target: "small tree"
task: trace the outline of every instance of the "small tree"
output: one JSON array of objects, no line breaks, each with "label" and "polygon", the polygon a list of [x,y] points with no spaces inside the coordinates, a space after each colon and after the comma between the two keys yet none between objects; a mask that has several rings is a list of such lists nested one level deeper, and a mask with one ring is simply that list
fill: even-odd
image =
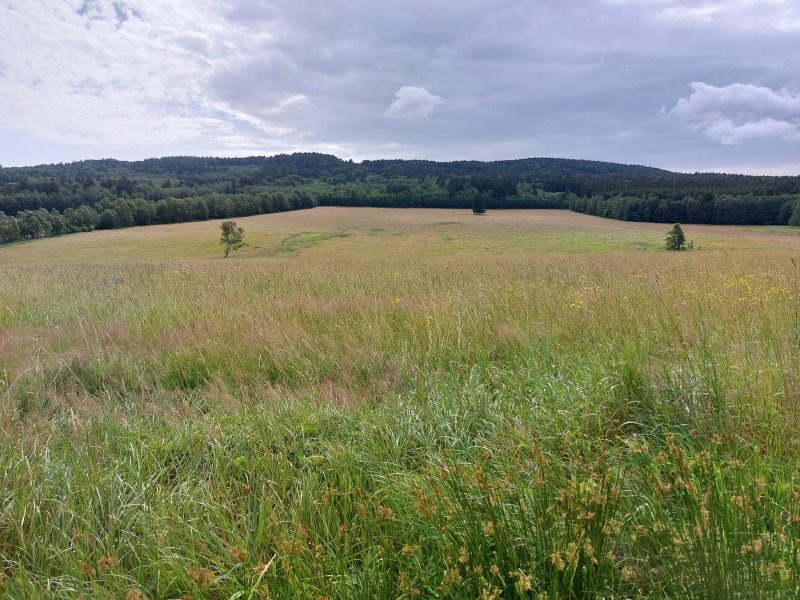
[{"label": "small tree", "polygon": [[220,243],[225,246],[225,251],[224,258],[227,258],[230,252],[241,248],[244,244],[244,231],[242,227],[237,227],[236,222],[232,221],[226,221],[221,224],[221,232]]},{"label": "small tree", "polygon": [[473,196],[472,210],[475,215],[483,215],[486,211],[486,197],[484,193],[478,193]]},{"label": "small tree", "polygon": [[666,249],[671,251],[684,250],[686,247],[686,242],[685,235],[679,223],[675,223],[672,229],[668,233],[665,239],[666,241]]}]

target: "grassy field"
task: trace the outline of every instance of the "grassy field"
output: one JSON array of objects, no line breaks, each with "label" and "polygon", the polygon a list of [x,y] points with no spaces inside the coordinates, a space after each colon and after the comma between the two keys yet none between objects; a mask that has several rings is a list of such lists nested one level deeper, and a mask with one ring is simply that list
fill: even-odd
[{"label": "grassy field", "polygon": [[[663,247],[665,231],[670,228],[661,224],[614,221],[560,210],[519,210],[497,211],[477,218],[465,210],[428,209],[340,208],[329,207],[236,219],[246,231],[247,246],[236,254],[237,258],[267,258],[300,253],[306,256],[325,256],[350,259],[407,256],[427,257],[461,253],[522,254],[545,251],[577,253],[589,251],[657,250]],[[113,260],[145,260],[222,258],[218,243],[220,221],[201,222],[93,232],[20,243],[0,249],[0,264]],[[800,236],[794,227],[737,227],[689,225],[683,229],[699,249],[800,249]]]},{"label": "grassy field", "polygon": [[249,245],[223,261],[217,222],[98,232],[0,247],[0,597],[18,599],[483,598],[795,598],[800,592],[800,235],[790,229],[684,227],[698,249],[680,254],[657,251],[669,226],[614,222],[561,211],[506,211],[475,217],[462,210],[326,209],[238,219]]}]

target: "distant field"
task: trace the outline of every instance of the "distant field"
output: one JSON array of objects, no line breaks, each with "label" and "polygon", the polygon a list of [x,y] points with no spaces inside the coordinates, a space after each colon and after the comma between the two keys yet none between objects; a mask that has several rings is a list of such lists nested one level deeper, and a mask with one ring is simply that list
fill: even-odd
[{"label": "distant field", "polygon": [[[518,210],[496,211],[477,217],[465,210],[435,209],[323,208],[236,219],[245,229],[248,246],[235,254],[237,258],[273,257],[291,253],[337,257],[404,255],[411,253],[422,256],[473,252],[520,253],[535,251],[655,250],[661,248],[669,225],[615,221],[561,210]],[[218,242],[220,221],[201,222],[92,232],[17,244],[9,247],[0,247],[0,263],[82,260],[126,259],[130,260],[210,258],[222,256]],[[797,228],[686,225],[683,230],[699,249],[755,249],[800,248],[800,234]]]},{"label": "distant field", "polygon": [[69,599],[464,598],[795,598],[800,592],[800,235],[791,229],[685,226],[697,250],[677,253],[659,251],[669,225],[618,222],[561,211],[493,211],[482,217],[451,210],[321,208],[238,220],[249,245],[223,261],[218,221],[99,232],[0,247],[0,597]]}]

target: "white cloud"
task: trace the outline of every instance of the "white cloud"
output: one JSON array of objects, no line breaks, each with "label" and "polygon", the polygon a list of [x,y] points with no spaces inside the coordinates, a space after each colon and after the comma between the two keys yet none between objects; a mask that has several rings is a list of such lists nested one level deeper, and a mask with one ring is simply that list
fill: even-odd
[{"label": "white cloud", "polygon": [[395,98],[385,112],[385,116],[392,118],[413,120],[426,118],[431,115],[434,111],[444,104],[443,99],[422,87],[408,86],[403,86],[395,94]]},{"label": "white cloud", "polygon": [[780,139],[792,141],[800,140],[800,128],[797,124],[768,118],[758,121],[754,121],[737,124],[727,119],[723,119],[712,124],[706,128],[705,132],[707,136],[728,145],[763,139]]},{"label": "white cloud", "polygon": [[800,31],[800,3],[793,0],[616,0],[604,0],[610,5],[638,5],[647,8],[653,17],[662,20],[693,25],[701,24],[743,30],[794,32]]},{"label": "white cloud", "polygon": [[[269,33],[240,35],[235,26],[224,22],[222,8],[210,0],[176,0],[168,3],[155,0],[69,0],[62,2],[19,2],[0,0],[0,21],[8,32],[18,31],[26,34],[0,36],[0,51],[6,67],[0,73],[0,125],[21,130],[49,142],[86,147],[88,155],[112,147],[138,148],[140,154],[182,151],[224,152],[240,148],[245,130],[252,145],[286,144],[284,136],[293,131],[256,117],[231,111],[207,98],[206,83],[217,68],[248,53],[250,47],[262,41]],[[304,96],[286,98],[273,112],[305,102]]]},{"label": "white cloud", "polygon": [[785,90],[775,91],[769,88],[740,83],[719,87],[699,82],[693,82],[691,95],[680,99],[670,113],[686,125],[704,132],[707,137],[729,145],[761,139],[780,139],[790,141],[800,140],[800,96]]}]

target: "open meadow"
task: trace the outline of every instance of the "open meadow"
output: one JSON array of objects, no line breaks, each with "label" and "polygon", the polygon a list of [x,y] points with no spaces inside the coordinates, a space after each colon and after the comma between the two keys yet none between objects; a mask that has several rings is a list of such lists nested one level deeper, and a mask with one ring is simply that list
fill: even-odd
[{"label": "open meadow", "polygon": [[464,210],[320,208],[238,219],[248,245],[223,260],[217,221],[93,232],[0,246],[0,598],[149,599],[646,598],[793,598],[800,595],[800,239],[798,229],[685,225],[692,252],[661,252],[669,225],[613,221],[562,211],[492,211],[479,218]]}]

